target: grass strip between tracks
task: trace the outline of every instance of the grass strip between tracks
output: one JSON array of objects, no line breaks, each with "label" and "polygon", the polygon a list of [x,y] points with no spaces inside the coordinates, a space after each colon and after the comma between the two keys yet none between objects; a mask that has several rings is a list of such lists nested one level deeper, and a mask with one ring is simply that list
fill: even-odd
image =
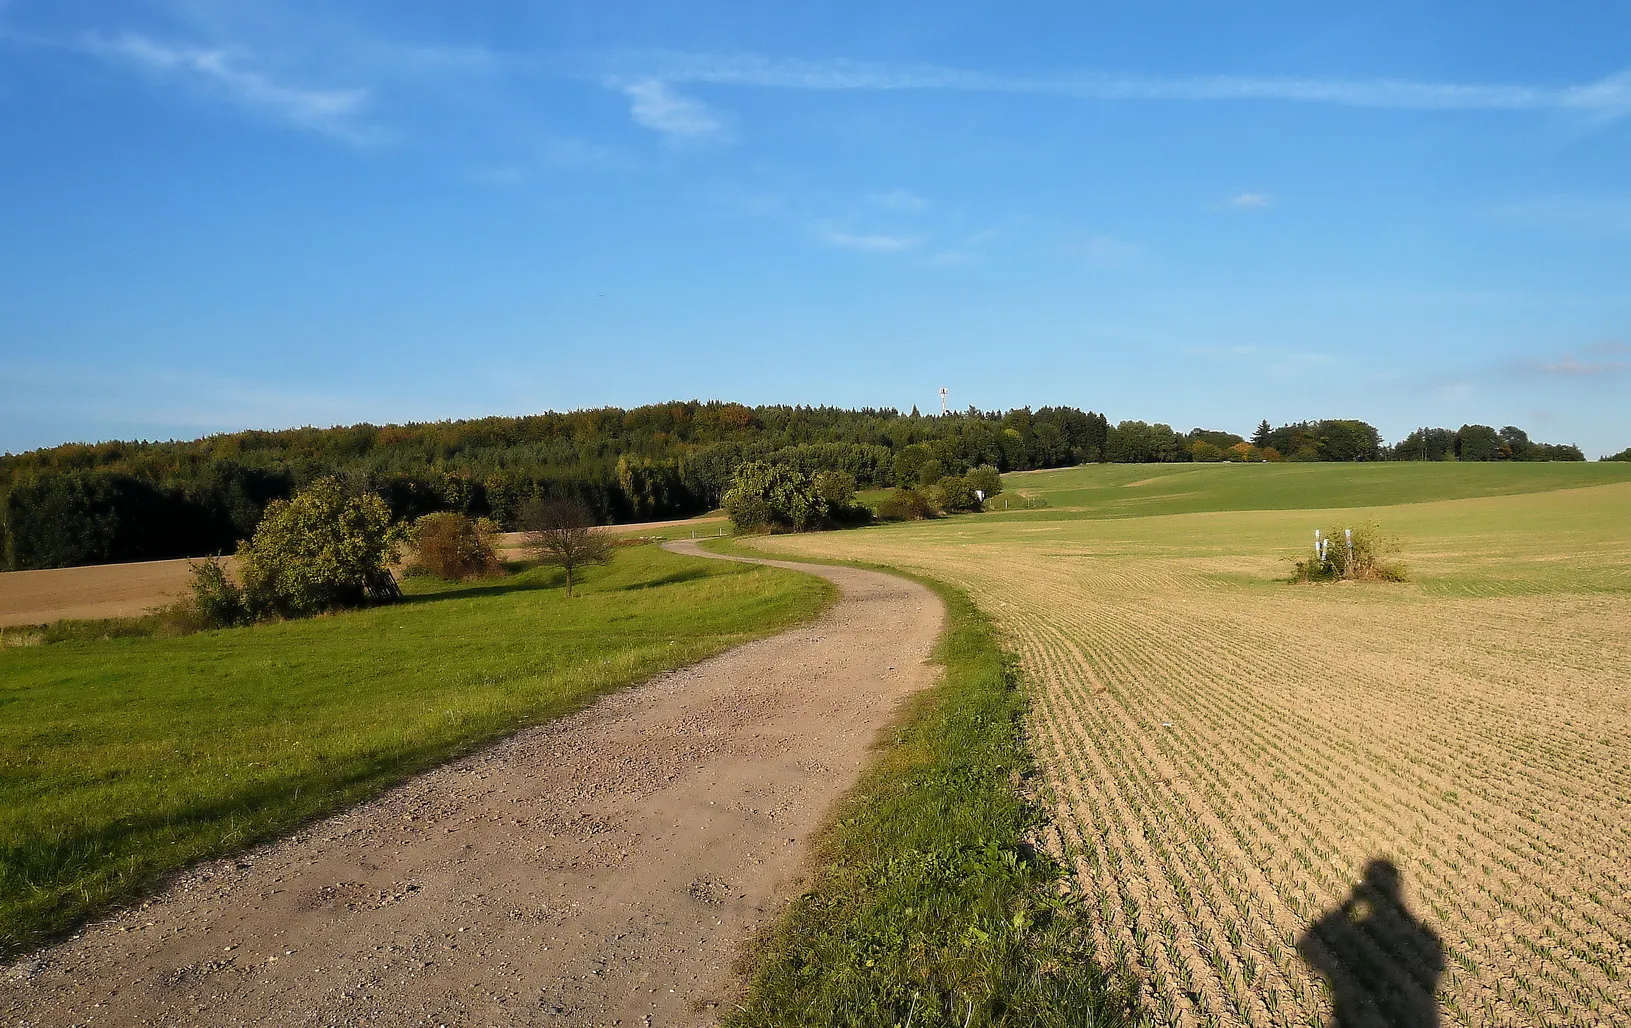
[{"label": "grass strip between tracks", "polygon": [[[940,682],[914,697],[888,732],[874,762],[844,801],[818,846],[813,883],[743,958],[748,991],[742,1005],[725,1019],[730,1028],[769,1026],[1065,1026],[1123,1025],[1128,1022],[1125,988],[1097,968],[1078,903],[1060,893],[1061,866],[1025,842],[1042,817],[1024,793],[1034,767],[1024,736],[1025,699],[1014,658],[1002,648],[991,623],[962,592],[941,582],[874,565],[854,564],[916,580],[934,590],[946,604],[947,623],[933,657],[944,669]],[[706,548],[724,554],[763,557],[768,554],[728,540]]]}]

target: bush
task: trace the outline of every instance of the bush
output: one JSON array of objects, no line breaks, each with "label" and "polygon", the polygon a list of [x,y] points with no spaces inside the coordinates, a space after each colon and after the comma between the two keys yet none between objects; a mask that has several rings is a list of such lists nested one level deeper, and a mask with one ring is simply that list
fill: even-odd
[{"label": "bush", "polygon": [[879,504],[877,513],[880,520],[891,521],[922,520],[935,516],[935,509],[924,495],[916,490],[905,488],[895,490]]},{"label": "bush", "polygon": [[966,478],[959,476],[949,476],[942,478],[926,491],[930,503],[941,513],[952,513],[978,511],[983,505]]},{"label": "bush", "polygon": [[273,501],[251,540],[239,552],[245,602],[250,616],[296,617],[399,598],[400,593],[388,567],[397,559],[398,536],[384,500],[373,494],[346,497],[337,479],[324,477],[288,501]]},{"label": "bush", "polygon": [[1196,462],[1220,462],[1225,459],[1223,450],[1216,446],[1204,440],[1196,440],[1189,446],[1192,460]]},{"label": "bush", "polygon": [[1319,537],[1321,541],[1320,552],[1294,564],[1293,580],[1300,582],[1331,581],[1404,581],[1407,576],[1404,564],[1385,559],[1398,551],[1397,541],[1381,535],[1375,522],[1367,522],[1351,530],[1351,545],[1347,529],[1337,528],[1320,531]]},{"label": "bush", "polygon": [[[230,578],[224,563],[219,558],[211,557],[200,562],[188,564],[192,574],[190,602],[198,625],[210,628],[223,628],[246,623],[251,620],[249,607],[243,589]],[[177,606],[170,609],[166,619],[179,634],[195,626],[190,623],[186,612]]]},{"label": "bush", "polygon": [[828,470],[816,473],[812,479],[813,486],[826,505],[829,519],[833,522],[848,525],[865,524],[873,518],[871,509],[856,499],[856,482],[854,476],[847,472],[838,470]]},{"label": "bush", "polygon": [[808,531],[824,526],[830,510],[811,477],[787,466],[751,461],[740,465],[735,474],[733,485],[723,498],[723,506],[737,528],[742,531]]},{"label": "bush", "polygon": [[854,476],[846,472],[829,470],[816,473],[811,480],[816,491],[825,502],[830,510],[845,509],[855,504],[856,482]]},{"label": "bush", "polygon": [[970,470],[965,477],[970,487],[983,493],[986,500],[999,494],[1003,491],[1001,478],[997,469],[991,465],[985,464]]},{"label": "bush", "polygon": [[415,555],[410,569],[420,569],[447,581],[460,581],[499,574],[503,569],[495,547],[497,526],[485,518],[473,519],[455,512],[438,512],[425,515],[416,521],[410,533],[410,541]]}]

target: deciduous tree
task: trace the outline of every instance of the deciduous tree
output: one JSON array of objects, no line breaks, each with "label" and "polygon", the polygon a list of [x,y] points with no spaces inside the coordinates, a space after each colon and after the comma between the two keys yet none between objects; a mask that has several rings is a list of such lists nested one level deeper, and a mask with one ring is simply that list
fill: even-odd
[{"label": "deciduous tree", "polygon": [[565,572],[566,597],[571,599],[576,574],[585,567],[609,563],[612,551],[612,540],[606,533],[596,530],[591,512],[580,500],[567,499],[534,499],[523,508],[521,515],[525,550],[539,563],[560,568]]}]

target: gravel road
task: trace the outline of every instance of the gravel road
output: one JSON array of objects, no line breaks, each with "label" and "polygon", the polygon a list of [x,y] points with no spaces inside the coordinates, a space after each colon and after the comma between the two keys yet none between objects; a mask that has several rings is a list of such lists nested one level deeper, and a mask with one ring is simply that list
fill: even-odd
[{"label": "gravel road", "polygon": [[64,943],[0,967],[0,1023],[15,1025],[712,1025],[740,988],[731,968],[746,942],[800,890],[812,834],[864,765],[871,745],[906,696],[934,679],[927,657],[942,625],[943,606],[929,590],[899,578],[856,569],[767,562],[817,573],[839,585],[841,602],[816,622],[610,696],[577,715],[534,728],[267,847],[191,869],[149,901],[98,922]]}]

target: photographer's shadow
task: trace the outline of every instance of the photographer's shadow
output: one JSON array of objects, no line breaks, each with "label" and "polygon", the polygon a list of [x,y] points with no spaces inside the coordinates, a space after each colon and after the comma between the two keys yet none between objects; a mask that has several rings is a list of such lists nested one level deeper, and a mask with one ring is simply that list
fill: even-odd
[{"label": "photographer's shadow", "polygon": [[1329,985],[1335,1011],[1331,1028],[1439,1028],[1440,1020],[1436,991],[1444,965],[1443,946],[1438,936],[1412,914],[1401,899],[1399,871],[1390,861],[1379,859],[1369,862],[1364,876],[1341,906],[1327,912],[1306,931],[1297,943],[1300,955]]}]

